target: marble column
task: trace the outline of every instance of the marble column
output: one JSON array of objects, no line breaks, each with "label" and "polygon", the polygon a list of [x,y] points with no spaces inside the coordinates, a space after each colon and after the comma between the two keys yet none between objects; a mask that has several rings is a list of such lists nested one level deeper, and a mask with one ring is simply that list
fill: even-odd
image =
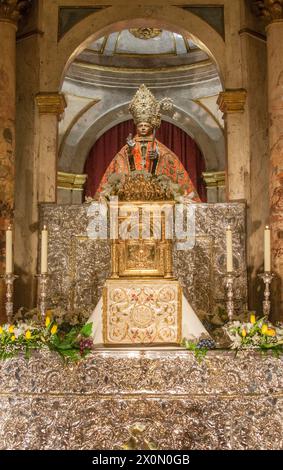
[{"label": "marble column", "polygon": [[[15,100],[16,78],[15,68],[16,64],[16,37],[17,23],[28,2],[21,2],[14,0],[1,0],[0,5],[0,43],[1,47],[0,56],[0,273],[3,273],[5,264],[5,230],[9,223],[13,223],[14,211],[14,192],[15,170]],[[5,320],[4,308],[5,296],[5,284],[0,280],[0,322]]]},{"label": "marble column", "polygon": [[218,201],[220,203],[225,203],[226,201],[226,183],[225,172],[216,172],[215,175],[217,183]]},{"label": "marble column", "polygon": [[218,201],[217,188],[217,184],[214,173],[212,172],[203,172],[202,175],[206,185],[207,197],[207,202],[210,203],[215,203]]},{"label": "marble column", "polygon": [[244,142],[243,141],[245,137],[245,128],[243,116],[246,99],[246,90],[242,89],[232,89],[220,93],[217,102],[220,109],[224,114],[225,125],[226,129],[226,153],[227,157],[226,174],[226,188],[228,200],[244,200],[248,199],[247,190],[247,180],[249,177],[249,170]]},{"label": "marble column", "polygon": [[59,93],[41,93],[36,96],[36,101],[38,108],[40,120],[39,122],[40,134],[38,169],[38,202],[56,202],[57,196],[57,164],[58,142],[58,122],[66,106],[66,102],[63,94]]},{"label": "marble column", "polygon": [[266,21],[267,43],[268,88],[269,133],[269,150],[270,154],[269,185],[270,215],[272,262],[272,269],[276,275],[272,285],[272,317],[274,320],[283,319],[283,0],[259,0],[255,2],[258,9],[258,14]]}]

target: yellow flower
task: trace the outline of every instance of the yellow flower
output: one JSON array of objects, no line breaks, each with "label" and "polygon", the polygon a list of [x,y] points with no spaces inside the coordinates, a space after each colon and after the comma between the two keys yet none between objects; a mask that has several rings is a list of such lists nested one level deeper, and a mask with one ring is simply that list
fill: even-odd
[{"label": "yellow flower", "polygon": [[3,329],[0,325],[0,334],[4,333],[3,332]]},{"label": "yellow flower", "polygon": [[241,332],[242,336],[242,337],[246,337],[247,333],[246,329],[244,327]]},{"label": "yellow flower", "polygon": [[268,326],[265,324],[263,324],[261,329],[261,333],[264,334],[266,334],[268,330]]},{"label": "yellow flower", "polygon": [[15,341],[16,337],[15,335],[12,335],[11,338],[12,341]]},{"label": "yellow flower", "polygon": [[255,324],[256,320],[256,318],[254,314],[251,314],[250,317],[250,323]]},{"label": "yellow flower", "polygon": [[56,334],[58,327],[56,324],[54,324],[51,329],[51,333],[52,335]]},{"label": "yellow flower", "polygon": [[270,328],[269,328],[266,333],[267,335],[272,337],[276,336],[276,331],[274,329]]},{"label": "yellow flower", "polygon": [[46,316],[45,322],[45,326],[48,327],[50,325],[51,321],[50,317],[48,316]]},{"label": "yellow flower", "polygon": [[12,325],[10,325],[8,329],[9,333],[14,333],[14,326]]},{"label": "yellow flower", "polygon": [[28,341],[31,337],[31,333],[30,330],[27,330],[25,334],[25,337]]},{"label": "yellow flower", "polygon": [[46,312],[46,317],[52,317],[52,315],[53,311],[50,309],[49,308]]}]

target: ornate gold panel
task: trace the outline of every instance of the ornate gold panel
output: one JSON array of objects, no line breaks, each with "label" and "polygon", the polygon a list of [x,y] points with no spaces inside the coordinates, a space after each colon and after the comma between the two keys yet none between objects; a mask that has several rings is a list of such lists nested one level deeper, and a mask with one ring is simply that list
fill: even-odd
[{"label": "ornate gold panel", "polygon": [[[129,212],[135,208],[135,212],[140,218],[131,224],[131,230],[136,229],[137,238],[124,239],[121,235],[119,239],[112,242],[112,277],[147,277],[172,278],[172,240],[165,240],[165,232],[166,214],[162,208],[163,204],[173,209],[174,203],[166,201],[162,201],[158,203],[142,202],[135,202],[133,201],[129,207],[129,203],[119,203],[119,214],[118,218],[119,234],[124,235],[121,229],[127,220]],[[143,236],[143,211],[146,211],[148,215],[149,236],[146,240]],[[158,213],[154,212],[154,207],[160,210]]]},{"label": "ornate gold panel", "polygon": [[119,277],[134,276],[134,277],[141,276],[164,277],[164,251],[162,247],[157,245],[154,241],[138,240],[134,240],[130,242],[119,242]]},{"label": "ornate gold panel", "polygon": [[182,296],[180,287],[178,281],[169,281],[161,279],[151,280],[128,280],[115,279],[106,281],[103,296],[103,337],[105,345],[115,345],[120,344],[127,345],[148,344],[146,345],[171,344],[179,345],[181,340],[181,328]]}]

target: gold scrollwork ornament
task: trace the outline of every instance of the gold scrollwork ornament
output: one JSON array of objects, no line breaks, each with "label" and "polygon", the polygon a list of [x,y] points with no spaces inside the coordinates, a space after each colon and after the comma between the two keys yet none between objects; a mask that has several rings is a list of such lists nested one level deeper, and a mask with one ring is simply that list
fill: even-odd
[{"label": "gold scrollwork ornament", "polygon": [[154,28],[144,27],[142,28],[133,28],[129,30],[132,35],[139,39],[147,40],[150,39],[160,36],[162,32],[162,29]]}]

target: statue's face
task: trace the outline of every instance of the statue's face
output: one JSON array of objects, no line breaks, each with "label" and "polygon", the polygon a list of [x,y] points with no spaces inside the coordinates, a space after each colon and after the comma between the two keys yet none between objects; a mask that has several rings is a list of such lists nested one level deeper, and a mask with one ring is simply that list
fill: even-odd
[{"label": "statue's face", "polygon": [[139,136],[147,136],[151,134],[153,129],[151,125],[149,123],[145,122],[142,122],[137,125],[137,132]]}]

